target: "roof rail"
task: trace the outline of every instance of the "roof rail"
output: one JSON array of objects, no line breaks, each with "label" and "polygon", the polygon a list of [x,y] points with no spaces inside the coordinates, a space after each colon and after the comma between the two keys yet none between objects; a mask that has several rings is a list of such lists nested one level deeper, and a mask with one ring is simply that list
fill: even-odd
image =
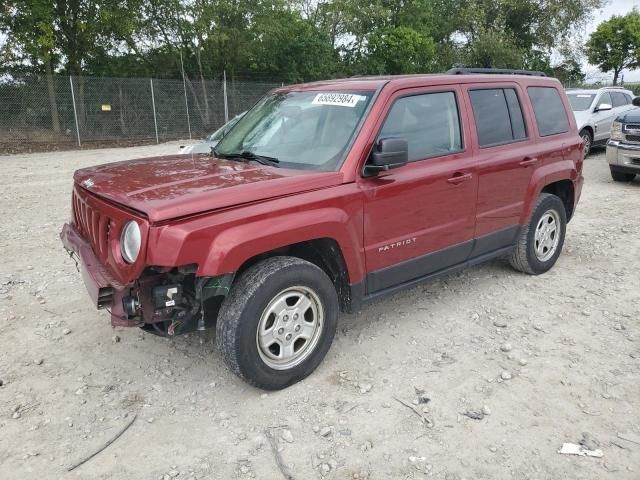
[{"label": "roof rail", "polygon": [[492,68],[474,68],[460,67],[452,68],[445,73],[450,74],[499,74],[516,75],[539,76],[544,77],[548,76],[544,72],[512,69]]},{"label": "roof rail", "polygon": [[625,90],[625,87],[623,86],[604,86],[599,88],[606,89],[616,89]]}]

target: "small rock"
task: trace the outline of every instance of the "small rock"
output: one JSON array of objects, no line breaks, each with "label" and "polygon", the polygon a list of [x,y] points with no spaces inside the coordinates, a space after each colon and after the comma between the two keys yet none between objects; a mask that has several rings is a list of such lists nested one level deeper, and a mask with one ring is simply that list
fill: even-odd
[{"label": "small rock", "polygon": [[614,329],[619,331],[621,330],[625,330],[624,324],[623,326],[621,323],[619,323],[614,326]]},{"label": "small rock", "polygon": [[37,365],[41,365],[43,364],[43,360],[42,358],[38,358],[34,360],[34,364]]},{"label": "small rock", "polygon": [[16,411],[12,414],[12,418],[15,419],[19,419],[21,416],[20,412]]},{"label": "small rock", "polygon": [[491,415],[491,411],[490,408],[486,405],[485,404],[482,408],[482,413],[485,415]]},{"label": "small rock", "polygon": [[505,328],[507,327],[507,323],[503,320],[499,319],[497,319],[493,321],[493,325],[496,327],[501,328]]},{"label": "small rock", "polygon": [[172,478],[178,477],[177,476],[181,473],[177,470],[172,470],[168,472],[168,475]]},{"label": "small rock", "polygon": [[293,443],[294,441],[293,435],[292,435],[291,431],[287,429],[283,429],[281,432],[281,438],[288,443]]},{"label": "small rock", "polygon": [[114,335],[112,338],[112,342],[115,343],[119,343],[121,339],[118,335]]},{"label": "small rock", "polygon": [[328,437],[331,433],[332,431],[330,427],[328,426],[324,426],[326,427],[321,428],[319,432],[320,436],[324,437]]},{"label": "small rock", "polygon": [[265,393],[262,393],[260,397],[261,399],[265,399],[269,396]]},{"label": "small rock", "polygon": [[154,418],[152,417],[151,417],[147,419],[148,423],[152,423],[154,422]]},{"label": "small rock", "polygon": [[527,360],[523,358],[519,360],[519,365],[524,366],[528,365],[527,364]]},{"label": "small rock", "polygon": [[240,472],[243,474],[245,474],[249,473],[250,470],[248,466],[244,465],[243,464],[240,468]]},{"label": "small rock", "polygon": [[326,475],[331,472],[331,468],[328,463],[324,463],[320,465],[321,476],[322,475]]},{"label": "small rock", "polygon": [[360,393],[365,394],[363,393],[368,393],[372,388],[372,384],[368,383],[364,384],[359,384],[360,389]]},{"label": "small rock", "polygon": [[485,415],[483,412],[484,411],[466,410],[463,415],[475,420],[481,420],[483,419]]},{"label": "small rock", "polygon": [[510,352],[513,348],[511,344],[509,343],[505,343],[501,345],[500,349],[504,352]]},{"label": "small rock", "polygon": [[582,315],[585,316],[590,316],[591,314],[592,313],[588,310],[584,310],[583,312],[582,310]]},{"label": "small rock", "polygon": [[492,445],[492,446],[489,447],[489,450],[494,453],[498,452],[497,451],[497,447],[496,447]]},{"label": "small rock", "polygon": [[62,333],[65,335],[69,335],[71,333],[71,329],[67,328],[63,329]]},{"label": "small rock", "polygon": [[510,380],[512,377],[511,373],[507,371],[502,371],[500,375],[500,378],[504,380]]}]

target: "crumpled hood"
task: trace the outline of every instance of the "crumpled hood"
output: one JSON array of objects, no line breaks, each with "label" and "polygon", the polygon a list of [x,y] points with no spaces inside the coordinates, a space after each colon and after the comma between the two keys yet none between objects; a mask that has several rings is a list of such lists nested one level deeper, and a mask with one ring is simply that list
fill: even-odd
[{"label": "crumpled hood", "polygon": [[255,163],[224,160],[207,156],[174,155],[118,162],[82,169],[75,172],[73,181],[94,194],[146,214],[151,223],[216,209],[338,185],[342,183],[342,174],[338,172],[324,172],[295,170],[265,166]]}]

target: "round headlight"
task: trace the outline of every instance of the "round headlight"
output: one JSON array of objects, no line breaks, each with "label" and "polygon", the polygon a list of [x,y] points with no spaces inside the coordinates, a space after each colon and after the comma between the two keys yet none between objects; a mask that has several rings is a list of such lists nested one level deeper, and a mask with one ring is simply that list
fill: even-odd
[{"label": "round headlight", "polygon": [[120,244],[120,247],[123,259],[128,263],[133,263],[137,258],[140,251],[141,243],[141,232],[139,226],[136,221],[130,221],[123,227]]}]

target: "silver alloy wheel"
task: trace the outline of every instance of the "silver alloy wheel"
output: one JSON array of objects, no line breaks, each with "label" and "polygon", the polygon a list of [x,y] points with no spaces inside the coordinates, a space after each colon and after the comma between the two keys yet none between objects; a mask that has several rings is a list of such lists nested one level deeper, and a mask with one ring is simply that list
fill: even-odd
[{"label": "silver alloy wheel", "polygon": [[561,227],[559,214],[555,210],[551,209],[543,214],[536,227],[535,234],[535,240],[534,249],[537,259],[542,262],[545,262],[552,258],[558,247],[560,239],[560,231]]},{"label": "silver alloy wheel", "polygon": [[258,323],[256,339],[258,353],[268,367],[278,370],[284,370],[292,368],[304,361],[314,350],[319,342],[324,327],[324,310],[318,295],[308,287],[296,286],[285,289],[276,295],[269,303],[263,312]]},{"label": "silver alloy wheel", "polygon": [[583,153],[585,157],[590,153],[591,143],[591,139],[590,134],[586,133],[582,135],[583,147]]}]

